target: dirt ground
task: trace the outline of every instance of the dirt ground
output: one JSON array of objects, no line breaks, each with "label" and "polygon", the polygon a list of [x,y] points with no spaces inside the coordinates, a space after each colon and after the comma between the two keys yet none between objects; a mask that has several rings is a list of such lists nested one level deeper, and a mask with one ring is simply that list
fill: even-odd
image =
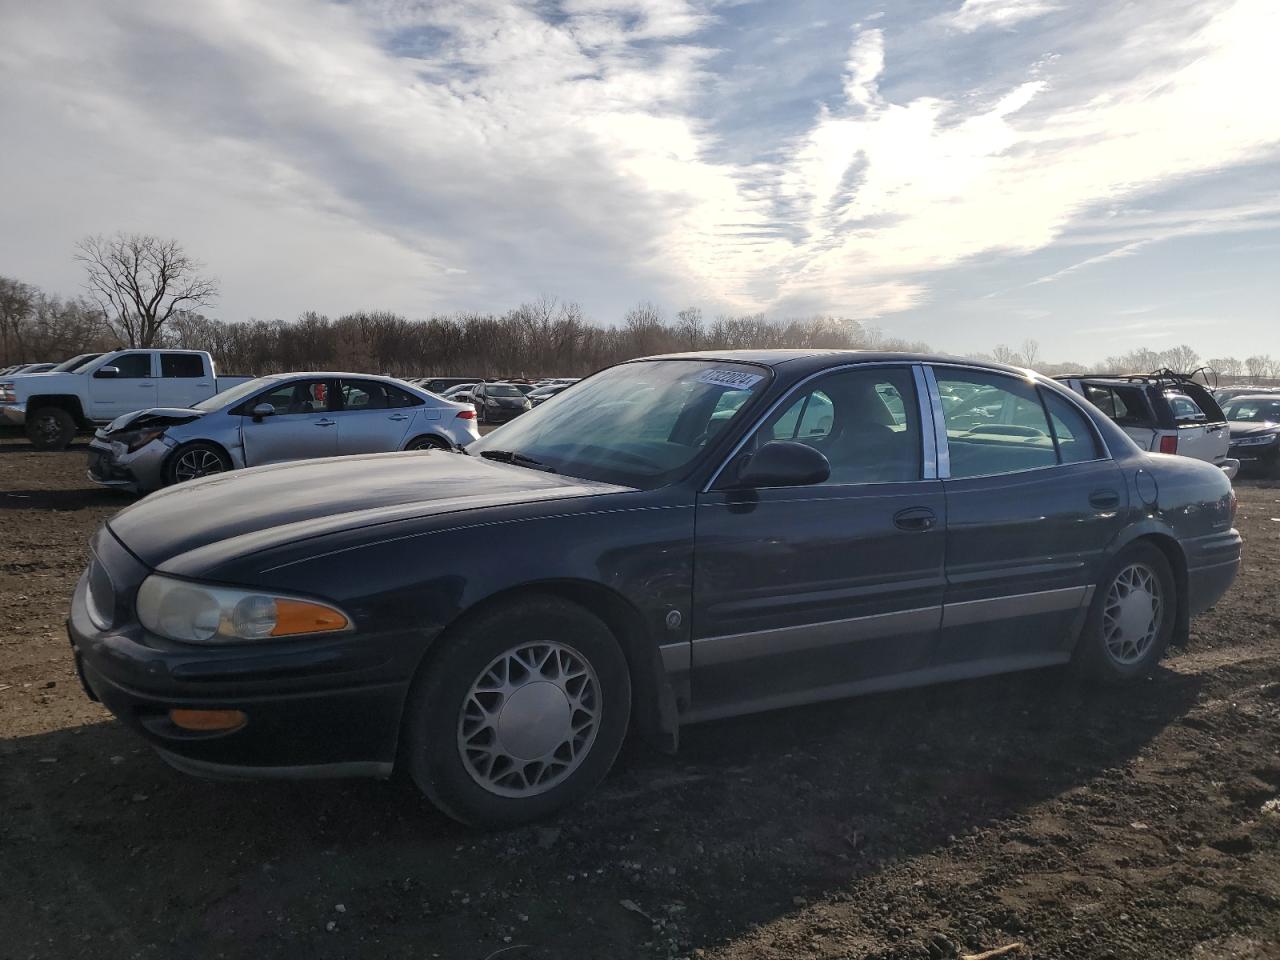
[{"label": "dirt ground", "polygon": [[1015,956],[1045,958],[1280,958],[1280,577],[1280,486],[1239,483],[1246,566],[1231,595],[1194,624],[1190,647],[1171,656],[1155,678],[1135,688],[1091,692],[1046,671],[795,710],[687,729],[674,759],[631,748],[594,798],[551,823],[507,833],[478,835],[447,821],[401,781],[265,784],[204,783],[172,771],[79,690],[61,623],[93,529],[128,500],[86,482],[83,449],[48,455],[7,439],[0,452],[0,958],[535,958],[939,958],[1025,943]]}]

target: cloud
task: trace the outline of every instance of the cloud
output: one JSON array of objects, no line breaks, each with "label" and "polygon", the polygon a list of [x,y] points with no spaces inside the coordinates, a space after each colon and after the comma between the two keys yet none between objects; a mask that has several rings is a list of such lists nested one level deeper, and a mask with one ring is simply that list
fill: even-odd
[{"label": "cloud", "polygon": [[1050,0],[966,0],[957,11],[939,18],[942,22],[965,32],[972,32],[989,27],[1007,28],[1021,22],[1037,18],[1049,13],[1062,9],[1061,5]]},{"label": "cloud", "polygon": [[[1013,258],[1054,245],[1094,243],[1135,253],[1163,237],[1239,229],[1275,219],[1228,206],[1189,213],[1133,211],[1154,190],[1280,158],[1280,63],[1271,50],[1280,12],[1270,0],[1102,7],[1083,25],[1060,24],[1045,0],[968,0],[941,23],[904,23],[895,13],[849,30],[814,74],[826,84],[820,96],[791,98],[786,139],[755,143],[716,123],[719,94],[731,83],[742,97],[779,83],[778,68],[762,58],[726,75],[723,52],[735,40],[737,20],[777,12],[699,0],[566,0],[555,7],[512,0],[277,0],[271,3],[49,0],[8,6],[0,52],[0,107],[9,118],[0,182],[20,185],[5,206],[14,228],[0,235],[0,257],[10,270],[55,288],[68,287],[71,245],[80,234],[124,228],[177,235],[221,276],[226,316],[379,305],[421,314],[432,308],[496,308],[544,292],[580,298],[604,320],[640,297],[733,310],[826,311],[867,318],[924,307],[947,274],[985,257]],[[953,66],[982,58],[996,66],[975,76]],[[799,24],[788,49],[815,41]],[[1056,277],[1102,262],[1092,255]]]}]

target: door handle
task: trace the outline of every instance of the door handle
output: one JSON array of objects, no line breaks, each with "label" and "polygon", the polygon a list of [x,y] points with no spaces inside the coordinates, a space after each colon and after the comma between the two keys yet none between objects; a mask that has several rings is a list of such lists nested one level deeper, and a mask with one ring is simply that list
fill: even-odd
[{"label": "door handle", "polygon": [[316,421],[315,420],[314,425],[321,427],[327,427],[331,426],[336,425],[336,421],[329,419]]},{"label": "door handle", "polygon": [[1100,489],[1092,492],[1089,497],[1089,502],[1091,506],[1101,509],[1110,509],[1120,506],[1120,496],[1117,491],[1110,489]]},{"label": "door handle", "polygon": [[404,421],[410,419],[409,416],[401,414],[396,414],[388,417],[389,420],[394,421]]},{"label": "door handle", "polygon": [[154,387],[154,383],[141,383],[137,385],[143,389]]},{"label": "door handle", "polygon": [[931,529],[937,523],[937,517],[932,509],[925,507],[915,507],[901,510],[894,514],[894,523],[900,530],[915,532]]}]

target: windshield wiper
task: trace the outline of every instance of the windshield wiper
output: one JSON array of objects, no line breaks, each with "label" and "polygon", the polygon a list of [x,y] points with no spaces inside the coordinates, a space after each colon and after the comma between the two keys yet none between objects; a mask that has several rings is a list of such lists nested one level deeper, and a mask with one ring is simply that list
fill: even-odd
[{"label": "windshield wiper", "polygon": [[513,451],[501,450],[485,450],[479,455],[484,458],[538,470],[550,473],[557,473],[556,468],[535,459]]}]

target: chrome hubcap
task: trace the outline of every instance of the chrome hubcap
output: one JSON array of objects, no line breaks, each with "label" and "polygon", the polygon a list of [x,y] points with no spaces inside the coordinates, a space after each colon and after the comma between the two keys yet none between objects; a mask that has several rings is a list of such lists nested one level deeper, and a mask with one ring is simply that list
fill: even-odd
[{"label": "chrome hubcap", "polygon": [[225,466],[221,458],[211,451],[202,449],[188,451],[181,455],[175,464],[174,471],[175,480],[182,482],[212,474],[219,473],[225,471]]},{"label": "chrome hubcap", "polygon": [[485,790],[500,796],[518,798],[534,796],[550,790],[577,769],[590,750],[596,736],[601,707],[599,682],[592,665],[573,648],[556,642],[521,644],[496,657],[472,684],[460,713],[457,735],[458,751],[471,778]]},{"label": "chrome hubcap", "polygon": [[1164,610],[1161,584],[1155,572],[1144,564],[1133,564],[1120,571],[1107,593],[1103,613],[1103,637],[1108,654],[1117,664],[1130,665],[1142,659],[1155,641],[1162,627]]}]

